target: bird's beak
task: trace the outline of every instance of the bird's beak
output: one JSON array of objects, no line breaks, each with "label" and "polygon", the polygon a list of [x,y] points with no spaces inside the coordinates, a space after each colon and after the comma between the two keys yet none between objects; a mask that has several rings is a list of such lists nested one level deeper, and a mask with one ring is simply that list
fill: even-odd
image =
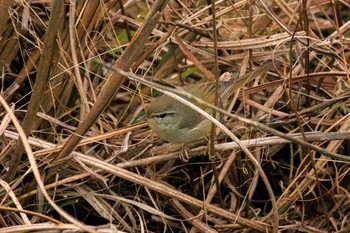
[{"label": "bird's beak", "polygon": [[145,113],[144,115],[140,116],[137,120],[137,121],[146,120],[150,117]]}]

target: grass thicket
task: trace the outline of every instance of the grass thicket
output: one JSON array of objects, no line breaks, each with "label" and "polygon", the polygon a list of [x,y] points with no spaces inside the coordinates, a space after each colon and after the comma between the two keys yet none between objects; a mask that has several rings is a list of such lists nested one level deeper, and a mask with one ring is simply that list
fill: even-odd
[{"label": "grass thicket", "polygon": [[[0,232],[241,232],[350,232],[349,218],[350,208],[350,120],[349,27],[350,4],[347,0],[331,1],[269,1],[265,0],[219,1],[143,1],[139,0],[71,1],[3,1],[0,11],[0,53],[1,91],[0,120]],[[151,99],[160,94],[153,85],[167,84],[180,85],[211,81],[225,74],[237,78],[270,62],[274,64],[269,71],[260,73],[252,80],[240,83],[238,91],[231,94],[227,111],[232,113],[223,117],[222,127],[229,129],[233,135],[226,135],[218,128],[213,145],[205,138],[189,144],[189,161],[179,160],[180,145],[167,143],[151,131],[144,120],[138,120],[144,113],[144,108]]]}]

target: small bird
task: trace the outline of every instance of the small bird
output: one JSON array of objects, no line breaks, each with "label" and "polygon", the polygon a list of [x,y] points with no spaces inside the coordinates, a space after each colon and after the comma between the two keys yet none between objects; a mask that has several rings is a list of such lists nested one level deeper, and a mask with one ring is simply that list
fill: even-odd
[{"label": "small bird", "polygon": [[[166,95],[161,96],[156,98],[150,103],[146,109],[147,115],[147,120],[149,125],[152,129],[155,132],[162,138],[171,143],[189,143],[205,136],[210,132],[211,126],[211,122],[199,113],[188,106]],[[215,94],[215,83],[203,83],[196,85],[192,85],[183,87],[183,90],[209,103],[213,103]],[[209,112],[203,106],[197,106]],[[185,99],[193,103],[193,101],[186,98]]]},{"label": "small bird", "polygon": [[[159,136],[170,143],[188,143],[204,137],[209,134],[211,127],[211,122],[199,113],[188,106],[166,95],[162,95],[152,100],[146,108],[147,121],[152,130]],[[220,82],[219,93],[219,108],[220,104],[225,106],[225,101],[229,95],[229,93],[232,93],[249,81],[273,68],[274,64],[275,63],[269,62],[257,68],[257,69],[246,74],[234,81],[226,81]],[[187,92],[207,102],[212,104],[214,103],[215,89],[215,82],[201,84],[184,86],[182,89]],[[199,105],[190,99],[184,98],[186,99],[209,113],[213,112],[209,109]]]}]

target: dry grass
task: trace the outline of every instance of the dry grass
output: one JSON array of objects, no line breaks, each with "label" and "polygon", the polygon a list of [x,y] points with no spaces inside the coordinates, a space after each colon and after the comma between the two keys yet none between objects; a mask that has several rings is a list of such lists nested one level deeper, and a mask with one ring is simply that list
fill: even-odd
[{"label": "dry grass", "polygon": [[[215,8],[202,1],[171,1],[164,5],[162,1],[64,1],[57,1],[54,7],[50,1],[3,1],[0,10],[0,60],[1,76],[0,135],[1,189],[0,220],[1,232],[222,232],[350,232],[350,192],[350,120],[349,27],[350,4],[349,0],[331,1],[265,1],[217,1]],[[144,114],[143,108],[157,92],[152,90],[173,91],[153,81],[163,81],[174,84],[199,82],[214,79],[226,72],[241,76],[270,62],[274,63],[271,69],[244,83],[240,83],[239,90],[232,94],[224,125],[217,123],[220,129],[209,151],[216,151],[208,155],[208,141],[203,139],[189,144],[191,160],[185,162],[179,159],[180,146],[160,140],[139,117]]]}]

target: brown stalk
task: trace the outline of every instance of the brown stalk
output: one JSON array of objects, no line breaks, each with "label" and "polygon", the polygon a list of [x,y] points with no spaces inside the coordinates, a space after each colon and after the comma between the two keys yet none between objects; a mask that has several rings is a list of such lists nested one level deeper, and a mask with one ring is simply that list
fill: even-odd
[{"label": "brown stalk", "polygon": [[[121,75],[116,73],[112,73],[107,80],[101,91],[99,96],[98,96],[94,105],[86,117],[86,118],[78,127],[75,133],[69,139],[65,144],[61,151],[56,156],[53,161],[59,160],[69,155],[75,148],[81,139],[89,129],[96,120],[101,113],[108,105],[113,97],[118,91],[125,78]],[[123,70],[128,70],[143,50],[144,45],[152,31],[159,19],[160,13],[165,6],[166,2],[158,0],[153,4],[152,9],[149,13],[147,17],[142,25],[134,36],[127,49],[117,61],[115,66]]]},{"label": "brown stalk", "polygon": [[[27,112],[23,121],[23,127],[26,137],[28,137],[33,127],[34,122],[36,118],[36,115],[39,110],[43,94],[46,89],[47,82],[49,77],[50,68],[56,64],[52,64],[52,59],[53,53],[55,49],[55,41],[60,22],[61,13],[63,9],[63,1],[57,1],[53,8],[53,13],[50,19],[49,25],[45,35],[44,43],[42,51],[42,56],[39,65],[38,70]],[[22,141],[18,141],[16,148],[11,158],[11,162],[10,164],[9,171],[6,176],[6,181],[11,181],[14,177],[17,171],[17,168],[20,162],[24,148],[21,142]]]}]

